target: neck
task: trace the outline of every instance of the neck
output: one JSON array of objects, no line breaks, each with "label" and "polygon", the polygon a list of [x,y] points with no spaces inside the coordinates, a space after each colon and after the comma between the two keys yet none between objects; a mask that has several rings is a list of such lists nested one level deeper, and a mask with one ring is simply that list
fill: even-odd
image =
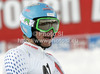
[{"label": "neck", "polygon": [[[29,39],[28,37],[27,41],[25,38],[26,42],[28,42],[34,45],[39,46],[35,43],[34,43],[33,39]],[[41,47],[44,51],[46,49],[42,47]]]}]

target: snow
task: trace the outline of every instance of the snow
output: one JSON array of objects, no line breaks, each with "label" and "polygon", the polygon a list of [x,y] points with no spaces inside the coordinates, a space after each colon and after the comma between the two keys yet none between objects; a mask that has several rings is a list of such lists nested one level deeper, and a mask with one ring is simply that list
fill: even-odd
[{"label": "snow", "polygon": [[[75,50],[65,51],[51,52],[56,59],[57,57],[57,59],[60,63],[63,69],[65,74],[100,74],[100,49],[91,50],[81,49],[77,49]],[[4,54],[0,54],[0,74],[4,74],[2,72],[2,67]]]},{"label": "snow", "polygon": [[0,74],[3,74],[3,66],[4,54],[0,54]]},{"label": "snow", "polygon": [[65,73],[66,74],[100,74],[100,49],[91,50],[81,49],[75,49],[77,50],[70,51],[64,52],[66,51],[62,51],[55,53],[53,53],[60,63]]}]

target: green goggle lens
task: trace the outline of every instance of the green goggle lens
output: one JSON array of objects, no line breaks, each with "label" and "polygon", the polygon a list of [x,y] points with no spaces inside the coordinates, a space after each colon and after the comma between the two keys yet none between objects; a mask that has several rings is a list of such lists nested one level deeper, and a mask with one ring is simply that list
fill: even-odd
[{"label": "green goggle lens", "polygon": [[52,28],[53,30],[53,32],[56,33],[57,33],[57,32],[59,28],[59,20],[55,18],[39,18],[38,20],[37,18],[36,29],[39,30],[41,32],[47,32],[51,30]]}]

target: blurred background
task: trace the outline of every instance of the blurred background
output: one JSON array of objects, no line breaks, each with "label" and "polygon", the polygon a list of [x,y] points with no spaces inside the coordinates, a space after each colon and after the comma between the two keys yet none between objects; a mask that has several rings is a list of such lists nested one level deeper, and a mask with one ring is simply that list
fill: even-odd
[{"label": "blurred background", "polygon": [[22,33],[20,29],[20,24],[19,17],[22,10],[25,6],[36,3],[37,2],[43,2],[48,4],[52,6],[57,13],[60,21],[60,28],[58,32],[52,42],[52,46],[46,51],[52,53],[59,61],[65,73],[66,74],[100,74],[100,0],[0,0],[0,74],[2,74],[2,67],[4,54],[10,49],[15,47],[23,43]]}]

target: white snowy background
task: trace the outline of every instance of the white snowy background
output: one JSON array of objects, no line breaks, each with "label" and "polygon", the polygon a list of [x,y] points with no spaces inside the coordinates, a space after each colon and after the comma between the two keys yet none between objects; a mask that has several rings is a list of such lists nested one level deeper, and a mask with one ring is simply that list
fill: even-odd
[{"label": "white snowy background", "polygon": [[[100,74],[100,49],[89,50],[83,49],[75,49],[77,50],[63,51],[51,52],[49,53],[53,54],[53,56],[57,58],[61,65],[65,73],[66,74]],[[0,74],[3,74],[2,71],[3,60],[4,54],[0,54]]]}]

